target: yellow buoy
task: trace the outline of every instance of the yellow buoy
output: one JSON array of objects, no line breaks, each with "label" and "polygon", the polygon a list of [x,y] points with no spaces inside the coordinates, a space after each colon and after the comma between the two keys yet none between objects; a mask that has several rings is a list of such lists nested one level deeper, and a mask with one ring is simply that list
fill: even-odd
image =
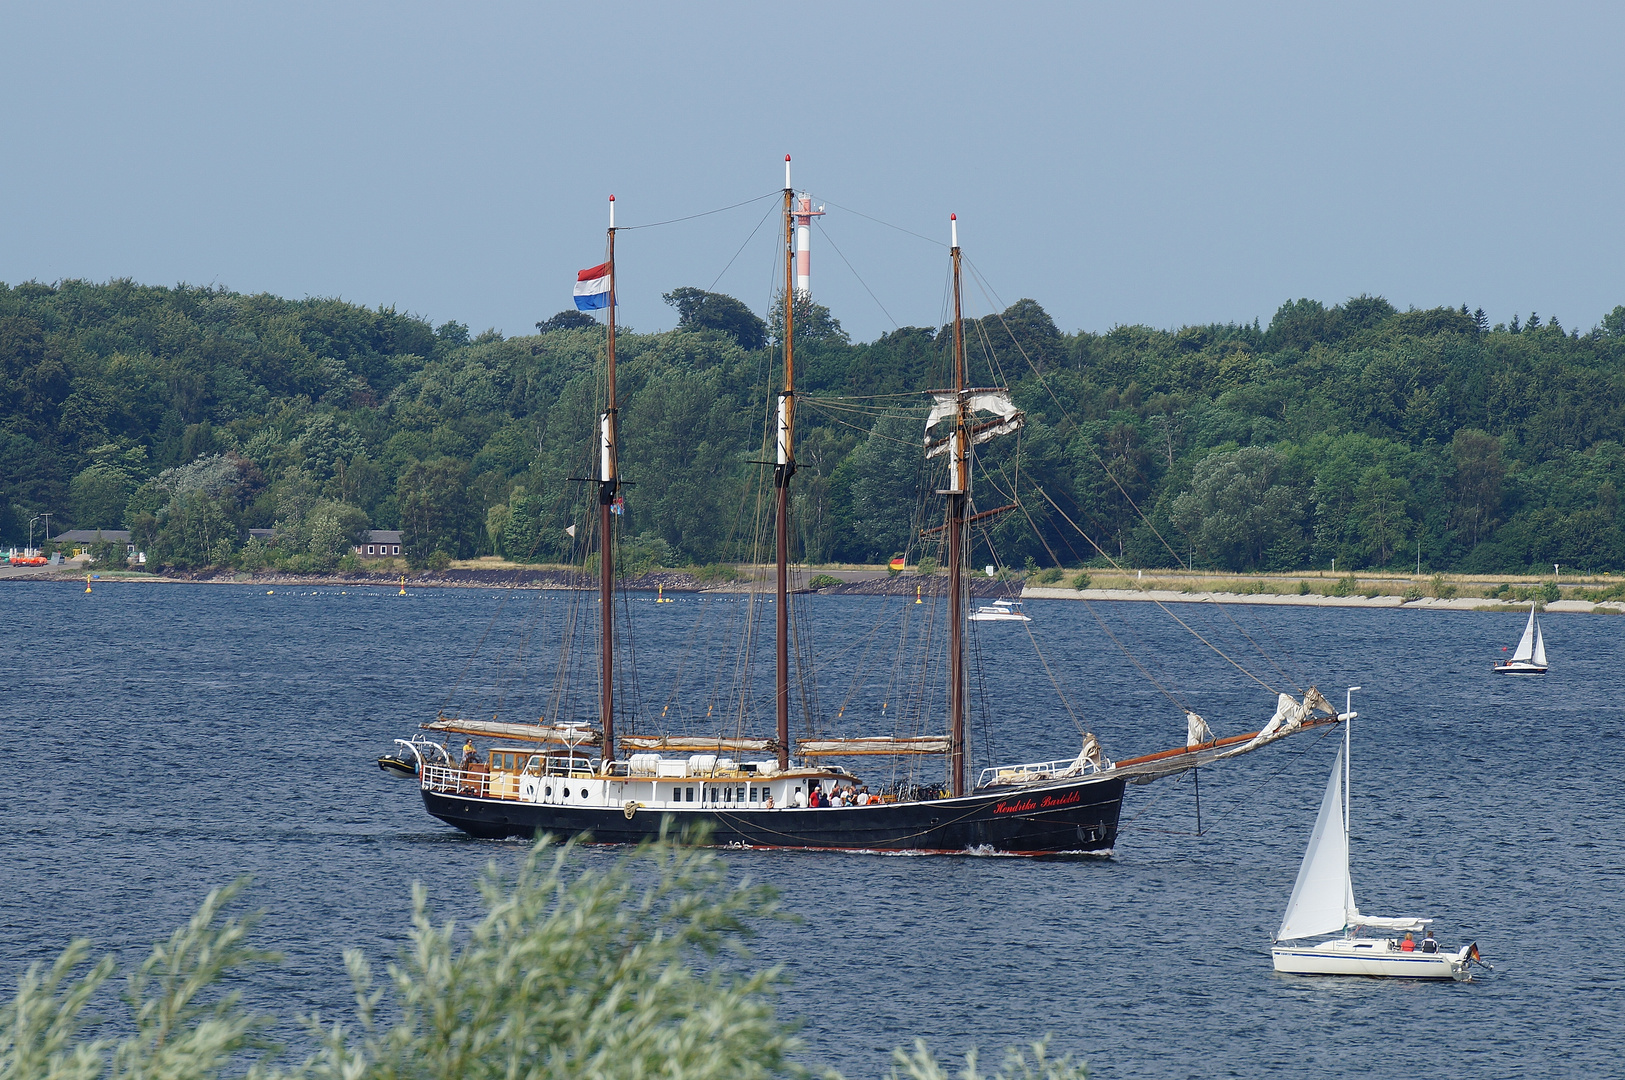
[{"label": "yellow buoy", "polygon": [[272,595],[274,592],[274,590],[267,590],[266,596],[267,595]]},{"label": "yellow buoy", "polygon": [[88,573],[86,576],[86,586],[85,593],[90,594],[92,591],[91,582],[91,578]]},{"label": "yellow buoy", "polygon": [[920,604],[924,602],[921,598],[921,586],[917,584],[916,589],[916,603]]},{"label": "yellow buoy", "polygon": [[400,580],[400,588],[399,595],[406,595],[404,574]]}]

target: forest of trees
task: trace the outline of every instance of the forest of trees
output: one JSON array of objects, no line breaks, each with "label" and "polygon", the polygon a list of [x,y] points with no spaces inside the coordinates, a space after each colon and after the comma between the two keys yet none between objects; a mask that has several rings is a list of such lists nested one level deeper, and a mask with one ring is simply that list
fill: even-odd
[{"label": "forest of trees", "polygon": [[[1008,382],[1029,420],[1022,434],[985,446],[977,467],[977,506],[1022,503],[994,527],[989,541],[1008,565],[1079,565],[1099,558],[1094,544],[1125,565],[1284,570],[1423,566],[1428,571],[1606,570],[1625,563],[1619,491],[1625,486],[1625,306],[1584,332],[1536,315],[1496,325],[1466,307],[1403,311],[1364,295],[1333,307],[1298,299],[1259,323],[1063,333],[1032,299],[968,325],[973,383]],[[577,558],[589,507],[594,425],[602,394],[603,325],[567,310],[520,338],[327,299],[292,300],[207,288],[68,281],[0,286],[0,546],[25,544],[31,517],[50,511],[52,528],[131,528],[153,565],[334,568],[365,528],[402,528],[413,564],[492,553],[527,562]],[[681,320],[674,331],[618,336],[624,549],[632,566],[701,564],[756,558],[767,512],[762,493],[765,421],[778,374],[782,317],[762,319],[734,298],[685,287],[666,296]],[[947,328],[901,328],[868,343],[853,343],[827,308],[805,302],[796,316],[798,383],[797,553],[812,562],[875,562],[920,547],[937,481],[923,455],[923,390],[947,381]],[[248,537],[249,528],[276,530],[271,543]]]}]

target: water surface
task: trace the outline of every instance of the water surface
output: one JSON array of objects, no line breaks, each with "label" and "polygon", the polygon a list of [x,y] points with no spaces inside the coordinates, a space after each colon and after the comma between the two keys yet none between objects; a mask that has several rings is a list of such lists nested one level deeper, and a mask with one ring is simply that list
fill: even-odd
[{"label": "water surface", "polygon": [[[1274,710],[1272,690],[1316,683],[1341,705],[1343,686],[1363,684],[1354,736],[1354,863],[1357,900],[1369,913],[1434,914],[1447,944],[1477,939],[1497,971],[1471,986],[1296,978],[1271,971],[1268,940],[1288,896],[1335,749],[1315,732],[1201,774],[1201,835],[1189,778],[1129,789],[1116,856],[1082,861],[737,852],[727,856],[738,872],[776,883],[802,922],[764,927],[754,948],[795,977],[783,1007],[802,1021],[808,1062],[879,1076],[891,1048],[923,1035],[942,1053],[1029,1041],[1046,1033],[1105,1077],[1308,1076],[1413,1077],[1423,1067],[1529,1077],[1618,1075],[1625,984],[1613,955],[1625,912],[1621,645],[1625,619],[1580,614],[1544,617],[1552,675],[1522,681],[1491,676],[1488,664],[1522,632],[1523,614],[1177,605],[1189,632],[1153,605],[1030,601],[1041,660],[1019,624],[980,624],[973,675],[985,692],[974,735],[980,764],[1071,756],[1085,727],[1118,759],[1183,743],[1182,702],[1202,713],[1220,736],[1253,729]],[[12,742],[3,770],[6,825],[0,846],[0,987],[80,933],[134,957],[189,914],[207,888],[248,872],[266,916],[259,940],[287,957],[253,993],[297,1037],[297,1013],[349,1009],[340,950],[356,944],[381,963],[403,946],[411,881],[423,881],[442,917],[476,913],[473,879],[489,859],[512,863],[524,845],[470,840],[425,816],[412,784],[379,773],[373,759],[441,706],[514,718],[590,701],[591,668],[567,667],[572,693],[553,699],[557,639],[595,614],[569,597],[478,590],[280,589],[206,585],[4,583],[0,603],[8,655],[0,715]],[[742,602],[682,596],[676,604],[628,603],[639,681],[624,700],[641,722],[703,727],[719,716],[767,716],[766,649],[741,660]],[[908,731],[941,704],[934,670],[923,692],[898,643],[925,637],[929,612],[904,600],[812,596],[799,608],[802,639],[827,660],[807,697],[840,733]]]}]

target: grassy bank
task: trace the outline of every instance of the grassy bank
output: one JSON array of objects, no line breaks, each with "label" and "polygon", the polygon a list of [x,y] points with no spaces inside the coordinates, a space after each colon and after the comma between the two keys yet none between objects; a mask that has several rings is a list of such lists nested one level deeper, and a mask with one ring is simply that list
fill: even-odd
[{"label": "grassy bank", "polygon": [[[1082,587],[1105,590],[1153,590],[1186,593],[1219,593],[1239,595],[1399,597],[1403,599],[1476,599],[1549,603],[1561,600],[1607,601],[1625,599],[1625,576],[1598,575],[1546,576],[1433,574],[1413,575],[1373,572],[1337,575],[1324,571],[1254,574],[1165,570],[1147,571],[1088,571]],[[1078,571],[1049,571],[1029,577],[1029,585],[1080,588]]]}]

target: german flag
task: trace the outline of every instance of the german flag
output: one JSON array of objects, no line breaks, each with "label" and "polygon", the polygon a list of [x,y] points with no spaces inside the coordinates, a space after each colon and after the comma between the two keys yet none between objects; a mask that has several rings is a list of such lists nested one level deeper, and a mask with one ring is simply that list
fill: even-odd
[{"label": "german flag", "polygon": [[905,556],[899,555],[892,558],[889,563],[889,568],[894,571],[901,571],[905,569],[906,565],[906,561]]}]

